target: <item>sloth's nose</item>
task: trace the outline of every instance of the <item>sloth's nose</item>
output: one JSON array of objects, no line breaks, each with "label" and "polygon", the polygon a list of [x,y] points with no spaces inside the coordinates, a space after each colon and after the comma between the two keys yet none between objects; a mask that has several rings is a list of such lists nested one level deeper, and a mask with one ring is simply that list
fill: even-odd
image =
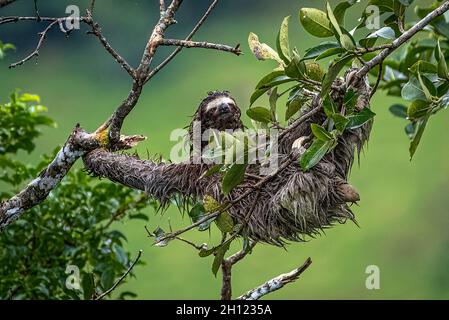
[{"label": "sloth's nose", "polygon": [[225,103],[223,103],[219,105],[218,110],[221,113],[226,113],[230,111],[229,105]]}]

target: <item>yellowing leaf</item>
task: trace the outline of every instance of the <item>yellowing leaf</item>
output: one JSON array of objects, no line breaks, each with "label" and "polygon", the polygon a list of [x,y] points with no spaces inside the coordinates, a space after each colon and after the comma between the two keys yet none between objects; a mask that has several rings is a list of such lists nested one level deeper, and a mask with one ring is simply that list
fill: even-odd
[{"label": "yellowing leaf", "polygon": [[277,41],[277,45],[278,53],[283,61],[287,64],[289,63],[291,58],[290,55],[289,34],[288,35],[289,26],[289,22],[290,16],[286,16],[288,17],[285,17],[281,25],[281,27],[278,34]]},{"label": "yellowing leaf", "polygon": [[261,61],[269,60],[269,59],[277,61],[278,63],[282,65],[284,64],[282,60],[279,56],[277,52],[265,43],[261,43],[257,35],[253,33],[249,33],[248,43],[250,48],[253,53],[258,60],[263,60]]}]

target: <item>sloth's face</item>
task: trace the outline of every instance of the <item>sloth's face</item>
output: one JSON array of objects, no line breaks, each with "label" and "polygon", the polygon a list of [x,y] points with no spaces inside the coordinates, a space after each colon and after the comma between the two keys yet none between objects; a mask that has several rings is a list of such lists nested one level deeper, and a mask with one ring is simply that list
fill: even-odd
[{"label": "sloth's face", "polygon": [[202,112],[202,119],[208,127],[220,130],[231,129],[235,129],[240,123],[240,111],[235,102],[232,98],[225,96],[218,96],[217,98],[209,102],[206,106]]}]

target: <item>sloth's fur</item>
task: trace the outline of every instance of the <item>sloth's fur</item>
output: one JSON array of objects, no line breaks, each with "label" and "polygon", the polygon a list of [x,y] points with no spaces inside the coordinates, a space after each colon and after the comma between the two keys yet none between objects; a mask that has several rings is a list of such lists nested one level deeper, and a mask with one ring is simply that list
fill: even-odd
[{"label": "sloth's fur", "polygon": [[[354,216],[348,204],[348,198],[343,191],[355,156],[362,148],[370,133],[371,121],[360,128],[346,132],[339,138],[337,147],[308,172],[303,172],[296,160],[268,182],[259,190],[260,194],[256,201],[257,190],[233,206],[229,211],[235,221],[245,225],[243,232],[251,239],[276,245],[282,245],[287,241],[304,241],[306,236],[314,236],[335,223],[342,223],[349,219],[355,221]],[[217,174],[199,179],[210,166],[204,164],[174,163],[157,163],[147,160],[141,160],[130,155],[113,153],[99,149],[87,155],[84,160],[87,170],[97,176],[106,177],[111,180],[143,191],[160,201],[163,207],[167,206],[173,198],[180,195],[185,200],[202,200],[205,195],[211,195],[220,202],[226,200],[221,191],[221,176]],[[323,123],[326,118],[323,111],[319,111],[316,115],[301,124],[284,136],[279,142],[279,165],[292,156],[299,159],[300,155],[310,143],[311,132],[310,123]],[[228,92],[214,92],[203,101],[194,117],[204,121],[203,112],[208,104],[218,98],[230,97]],[[232,191],[228,199],[232,200],[236,198],[257,182],[257,178],[249,174],[244,182]],[[359,110],[368,105],[369,85],[364,81],[358,89],[360,95],[357,106]],[[347,89],[345,83],[341,80],[334,85],[333,94],[335,101]],[[306,144],[292,153],[292,146],[295,140],[302,137],[309,137]],[[232,129],[241,127],[239,111],[230,123]],[[259,174],[259,165],[249,165],[247,173]],[[316,97],[311,104],[309,110],[316,107],[322,102]],[[247,212],[254,205],[254,210],[247,221]]]}]

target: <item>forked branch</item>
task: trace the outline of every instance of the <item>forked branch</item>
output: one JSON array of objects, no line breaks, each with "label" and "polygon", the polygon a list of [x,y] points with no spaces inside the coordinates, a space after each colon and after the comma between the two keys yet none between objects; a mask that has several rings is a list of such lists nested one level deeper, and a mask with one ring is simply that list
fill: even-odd
[{"label": "forked branch", "polygon": [[[92,0],[86,16],[77,18],[79,22],[87,24],[91,29],[91,33],[97,37],[101,44],[120,66],[129,74],[133,81],[132,87],[128,95],[118,107],[111,117],[92,134],[87,133],[78,126],[51,164],[43,171],[39,177],[32,182],[14,197],[0,204],[0,230],[7,226],[27,210],[41,203],[65,176],[75,162],[87,153],[97,148],[106,148],[113,151],[128,149],[146,138],[142,136],[121,136],[121,130],[124,120],[137,104],[141,95],[143,88],[147,81],[171,61],[176,54],[180,51],[181,47],[177,46],[177,50],[153,70],[150,65],[158,48],[164,40],[164,34],[168,27],[176,22],[174,17],[183,0],[174,0],[166,7],[164,1],[160,0],[160,19],[153,29],[145,47],[139,66],[135,69],[112,47],[102,33],[100,27],[92,15],[96,2]],[[11,16],[8,17],[0,17],[0,25],[25,21],[49,22],[48,26],[41,32],[38,44],[34,51],[21,61],[14,63],[11,67],[19,66],[38,55],[48,33],[54,26],[59,25],[61,32],[67,33],[62,22],[73,21],[73,17]],[[219,0],[214,0],[206,12],[188,36],[187,42],[202,25]],[[8,0],[0,0],[0,6],[2,7],[13,2]],[[228,51],[235,53],[237,49]],[[227,47],[223,45],[215,45],[220,46]]]},{"label": "forked branch", "polygon": [[296,269],[288,273],[280,275],[266,282],[260,286],[249,291],[245,294],[236,299],[239,300],[258,300],[262,297],[268,294],[276,291],[282,288],[287,284],[295,282],[301,275],[310,266],[312,262],[311,258],[308,258],[303,265]]}]

